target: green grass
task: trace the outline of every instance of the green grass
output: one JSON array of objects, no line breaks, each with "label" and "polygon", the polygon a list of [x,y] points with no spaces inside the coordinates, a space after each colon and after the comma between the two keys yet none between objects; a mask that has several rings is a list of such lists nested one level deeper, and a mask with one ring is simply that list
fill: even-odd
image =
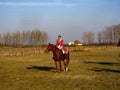
[{"label": "green grass", "polygon": [[51,53],[47,54],[34,55],[28,56],[24,56],[0,57],[0,90],[49,90],[47,89],[54,90],[120,90],[120,59],[119,55],[120,51],[119,47],[111,50],[99,50],[75,52],[70,52],[70,62],[69,67],[70,71],[66,72],[56,73],[55,71],[55,67],[54,62],[52,59],[52,55]]}]

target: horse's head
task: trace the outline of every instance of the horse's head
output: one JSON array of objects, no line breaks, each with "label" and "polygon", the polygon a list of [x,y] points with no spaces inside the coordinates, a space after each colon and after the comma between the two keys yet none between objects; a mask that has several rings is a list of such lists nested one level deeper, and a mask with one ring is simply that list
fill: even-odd
[{"label": "horse's head", "polygon": [[55,45],[48,43],[48,45],[45,51],[45,53],[47,53],[53,49],[51,48]]}]

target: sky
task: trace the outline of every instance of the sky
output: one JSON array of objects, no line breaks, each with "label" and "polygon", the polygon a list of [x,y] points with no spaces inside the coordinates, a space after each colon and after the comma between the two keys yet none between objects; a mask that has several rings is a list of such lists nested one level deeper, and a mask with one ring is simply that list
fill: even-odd
[{"label": "sky", "polygon": [[22,31],[26,31],[36,29],[40,29],[38,30],[44,31],[48,33],[48,42],[53,43],[55,43],[58,35],[62,35],[63,38],[66,44],[67,43],[70,41],[77,40],[82,40],[82,36],[83,32],[92,32],[96,33],[100,31],[104,30],[105,26],[108,26],[120,24],[120,0],[0,0],[0,33],[11,32]]}]

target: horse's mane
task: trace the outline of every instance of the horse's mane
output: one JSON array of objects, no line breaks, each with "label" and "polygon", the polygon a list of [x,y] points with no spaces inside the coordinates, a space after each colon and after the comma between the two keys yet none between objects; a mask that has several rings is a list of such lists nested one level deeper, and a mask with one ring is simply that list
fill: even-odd
[{"label": "horse's mane", "polygon": [[57,45],[51,44],[49,45],[51,45],[55,48],[59,50],[56,46]]}]

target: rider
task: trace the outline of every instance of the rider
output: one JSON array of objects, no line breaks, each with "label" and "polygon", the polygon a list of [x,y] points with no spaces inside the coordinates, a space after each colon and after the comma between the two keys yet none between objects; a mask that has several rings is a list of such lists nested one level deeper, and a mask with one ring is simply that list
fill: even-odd
[{"label": "rider", "polygon": [[60,50],[63,57],[63,59],[65,59],[65,55],[68,51],[67,48],[64,47],[64,40],[63,40],[61,35],[59,35],[57,40],[56,41],[56,47]]}]

